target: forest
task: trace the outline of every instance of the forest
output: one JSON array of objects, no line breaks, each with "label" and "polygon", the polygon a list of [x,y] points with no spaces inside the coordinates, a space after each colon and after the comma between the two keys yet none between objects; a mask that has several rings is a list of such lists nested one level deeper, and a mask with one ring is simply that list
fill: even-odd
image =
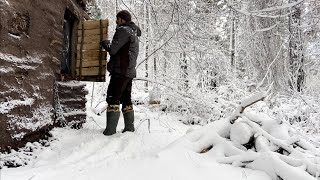
[{"label": "forest", "polygon": [[[22,169],[6,169],[2,170],[4,178],[45,179],[49,178],[72,179],[103,179],[107,178],[126,179],[128,174],[137,179],[204,179],[209,177],[215,179],[246,179],[299,180],[319,179],[320,169],[320,19],[320,0],[154,0],[83,0],[88,14],[92,19],[109,19],[109,39],[111,40],[116,28],[116,14],[121,10],[128,10],[132,16],[132,20],[141,28],[140,47],[137,65],[137,76],[133,81],[133,102],[135,110],[135,123],[136,131],[132,133],[118,133],[111,137],[102,136],[102,130],[105,125],[105,113],[107,82],[87,82],[86,87],[88,91],[86,108],[87,118],[83,128],[76,130],[65,128],[54,128],[51,132],[52,138],[45,142],[45,147],[37,143],[29,143],[20,151],[3,154],[3,158],[22,163]],[[124,166],[128,173],[123,173]]]},{"label": "forest", "polygon": [[[170,111],[193,115],[193,117],[185,120],[184,124],[191,124],[210,125],[201,130],[191,132],[173,144],[187,147],[198,153],[208,153],[224,156],[218,162],[265,171],[274,179],[307,179],[312,177],[304,174],[295,173],[294,167],[301,167],[312,176],[317,177],[319,144],[311,138],[319,133],[320,106],[319,99],[320,33],[319,29],[320,11],[320,0],[263,0],[259,1],[249,0],[166,0],[162,1],[118,0],[114,1],[98,0],[92,4],[90,11],[92,16],[98,18],[108,18],[112,21],[116,17],[110,16],[110,12],[117,12],[122,9],[128,9],[134,16],[134,20],[143,30],[140,58],[137,68],[140,74],[135,80],[138,87],[150,94],[149,102],[160,102],[166,104],[164,108]],[[273,170],[260,163],[265,162],[279,170]],[[256,153],[248,152],[253,146]],[[304,161],[307,156],[314,160]],[[226,117],[225,121],[215,121]],[[313,152],[310,156],[304,154],[308,152]],[[234,143],[229,145],[228,139]],[[259,112],[268,116],[263,117]],[[263,103],[258,102],[263,99]],[[251,113],[255,111],[259,114]]]},{"label": "forest", "polygon": [[319,115],[319,98],[320,34],[320,2],[316,0],[292,0],[288,1],[268,0],[257,1],[249,0],[197,0],[193,1],[177,0],[149,1],[131,0],[118,0],[114,1],[96,0],[87,7],[92,17],[98,19],[107,17],[110,21],[110,32],[115,29],[115,13],[122,9],[128,9],[133,15],[133,20],[143,31],[140,41],[140,48],[139,61],[137,66],[138,76],[136,81],[142,88],[151,93],[153,102],[159,99],[170,101],[170,108],[175,111],[186,111],[204,116],[208,114],[220,117],[231,113],[237,102],[247,96],[251,95],[255,92],[268,91],[268,103],[275,116],[293,124],[297,123],[307,132],[317,132]]}]

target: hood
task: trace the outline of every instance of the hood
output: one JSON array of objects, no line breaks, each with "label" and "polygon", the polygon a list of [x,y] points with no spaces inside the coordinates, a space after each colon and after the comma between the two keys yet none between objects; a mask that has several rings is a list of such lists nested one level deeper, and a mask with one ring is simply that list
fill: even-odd
[{"label": "hood", "polygon": [[134,22],[130,21],[128,23],[127,21],[124,25],[123,23],[123,26],[128,26],[134,30],[137,30],[137,36],[139,36],[140,38],[141,34],[141,30],[140,29]]}]

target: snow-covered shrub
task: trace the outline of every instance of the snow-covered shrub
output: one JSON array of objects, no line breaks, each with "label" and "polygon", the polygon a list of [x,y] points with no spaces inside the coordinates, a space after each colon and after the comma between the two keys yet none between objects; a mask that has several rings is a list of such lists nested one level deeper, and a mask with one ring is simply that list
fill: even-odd
[{"label": "snow-covered shrub", "polygon": [[[163,95],[161,103],[167,105],[167,110],[177,112],[181,112],[189,117],[183,122],[186,124],[201,124],[203,125],[229,116],[232,112],[235,107],[237,107],[241,100],[247,95],[253,92],[249,91],[256,91],[251,89],[244,84],[239,83],[240,85],[229,83],[230,84],[225,83],[221,85],[214,88],[195,88],[187,93],[178,93],[171,90],[166,90],[167,94]],[[236,86],[244,86],[241,88]],[[201,121],[198,120],[200,117]]]},{"label": "snow-covered shrub", "polygon": [[305,133],[320,133],[320,124],[319,120],[320,116],[320,100],[313,97],[301,94],[296,94],[291,96],[285,95],[280,96],[280,95],[275,96],[270,99],[270,112],[275,118],[283,120],[291,124],[296,128]]}]

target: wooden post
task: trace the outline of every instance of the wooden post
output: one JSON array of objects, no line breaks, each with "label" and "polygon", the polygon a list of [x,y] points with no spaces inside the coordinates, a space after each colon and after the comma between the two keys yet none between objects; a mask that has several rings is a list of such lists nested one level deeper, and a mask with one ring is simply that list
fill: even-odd
[{"label": "wooden post", "polygon": [[100,41],[99,56],[99,69],[98,76],[100,83],[102,80],[102,43],[101,43],[103,39],[103,26],[101,18],[100,20]]},{"label": "wooden post", "polygon": [[75,22],[73,24],[71,39],[71,74],[74,79],[76,76],[76,64],[77,58],[75,56],[77,49],[76,51],[77,42],[77,38],[78,40],[77,35],[78,25],[79,21],[77,20],[75,20]]},{"label": "wooden post", "polygon": [[82,69],[83,55],[83,48],[84,34],[84,24],[85,23],[81,22],[82,24],[82,31],[81,38],[80,53],[80,58],[79,73],[79,80],[83,79],[82,78]]}]

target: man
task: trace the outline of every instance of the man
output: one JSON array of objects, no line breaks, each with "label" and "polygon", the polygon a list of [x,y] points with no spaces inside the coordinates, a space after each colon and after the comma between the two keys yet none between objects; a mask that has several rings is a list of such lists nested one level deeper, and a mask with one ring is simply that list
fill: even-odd
[{"label": "man", "polygon": [[131,99],[132,83],[132,79],[136,77],[136,62],[139,51],[139,42],[138,37],[141,36],[141,31],[139,27],[134,24],[131,20],[131,16],[129,12],[125,10],[118,12],[116,18],[117,28],[111,43],[109,40],[103,40],[102,45],[110,55],[110,60],[107,65],[107,69],[110,73],[111,77],[107,92],[107,96],[106,100],[108,104],[107,113],[107,117],[106,128],[102,134],[109,136],[115,134],[120,114],[120,102],[122,105],[122,111],[124,119],[125,127],[123,132],[129,131],[133,132],[135,130],[134,125],[134,113],[132,104]]}]

